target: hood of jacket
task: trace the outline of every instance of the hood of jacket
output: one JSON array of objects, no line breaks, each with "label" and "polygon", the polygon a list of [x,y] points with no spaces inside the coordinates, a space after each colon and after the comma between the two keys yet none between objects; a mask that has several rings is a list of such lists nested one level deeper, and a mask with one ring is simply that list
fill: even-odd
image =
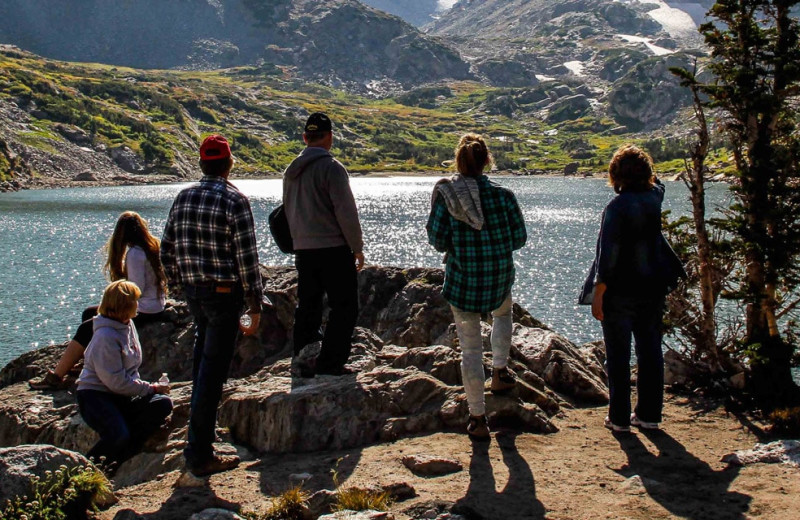
[{"label": "hood of jacket", "polygon": [[105,328],[109,328],[126,333],[129,328],[129,324],[125,323],[106,317],[102,315],[98,315],[93,318],[93,329],[96,333],[100,329]]},{"label": "hood of jacket", "polygon": [[306,147],[298,157],[294,159],[286,169],[284,173],[284,178],[293,179],[300,175],[309,163],[326,156],[333,158],[332,154],[326,149],[319,147]]}]

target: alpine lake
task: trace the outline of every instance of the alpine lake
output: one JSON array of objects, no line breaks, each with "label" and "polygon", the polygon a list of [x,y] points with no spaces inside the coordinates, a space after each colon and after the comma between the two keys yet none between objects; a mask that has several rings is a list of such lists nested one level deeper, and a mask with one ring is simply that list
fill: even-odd
[{"label": "alpine lake", "polygon": [[[106,282],[102,271],[105,244],[121,211],[135,210],[148,220],[151,232],[160,237],[173,198],[186,184],[28,190],[0,195],[0,367],[27,350],[68,340],[77,328],[83,307],[98,303]],[[602,338],[600,326],[591,316],[589,307],[576,304],[578,292],[593,258],[602,210],[615,193],[602,179],[587,178],[492,176],[493,181],[514,191],[526,220],[529,241],[515,254],[516,280],[513,290],[513,298],[537,318],[578,344]],[[433,186],[439,177],[360,177],[350,178],[364,232],[366,264],[407,267],[416,266],[441,267],[442,256],[428,244],[425,229]],[[262,265],[291,265],[294,257],[281,253],[272,241],[267,224],[268,213],[281,201],[281,179],[238,180],[234,177],[231,181],[249,197],[254,215]],[[664,207],[674,217],[690,213],[688,191],[681,182],[668,182]],[[707,188],[708,210],[727,205],[730,195],[725,184],[711,184]]]}]

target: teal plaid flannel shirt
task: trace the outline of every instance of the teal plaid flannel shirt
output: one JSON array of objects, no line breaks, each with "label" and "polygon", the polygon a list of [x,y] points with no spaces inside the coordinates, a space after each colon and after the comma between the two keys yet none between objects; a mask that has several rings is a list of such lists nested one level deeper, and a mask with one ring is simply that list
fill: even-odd
[{"label": "teal plaid flannel shirt", "polygon": [[447,253],[443,295],[447,301],[460,310],[471,312],[489,312],[498,308],[510,293],[515,277],[515,271],[512,252],[524,246],[527,238],[524,219],[513,192],[490,181],[486,176],[482,175],[477,179],[484,218],[484,227],[479,231],[451,216],[441,195],[436,197],[426,226],[429,243],[438,251]]}]

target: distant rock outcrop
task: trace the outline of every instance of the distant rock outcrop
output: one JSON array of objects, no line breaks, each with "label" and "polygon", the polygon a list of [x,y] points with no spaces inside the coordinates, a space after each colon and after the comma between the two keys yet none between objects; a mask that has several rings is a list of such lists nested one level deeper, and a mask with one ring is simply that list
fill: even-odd
[{"label": "distant rock outcrop", "polygon": [[323,3],[313,0],[187,0],[176,2],[157,0],[85,2],[78,0],[5,0],[0,5],[0,35],[3,41],[51,58],[72,61],[90,61],[141,68],[220,68],[264,62],[296,68],[306,77],[336,84],[388,80],[404,85],[415,85],[447,78],[464,79],[469,77],[468,67],[455,52],[440,41],[424,35],[400,19],[372,9],[355,0],[329,0]]},{"label": "distant rock outcrop", "polygon": [[[464,426],[468,409],[461,384],[459,347],[448,303],[441,297],[442,269],[367,267],[359,275],[360,311],[349,365],[357,374],[302,379],[290,375],[291,333],[296,297],[296,273],[292,268],[275,267],[262,269],[265,291],[275,305],[263,311],[259,336],[240,339],[219,412],[219,426],[227,428],[225,440],[241,447],[221,445],[219,449],[238,450],[243,457],[249,457],[247,449],[263,452],[309,451],[355,447],[416,434]],[[544,326],[515,304],[510,368],[517,374],[518,386],[510,395],[498,396],[487,393],[487,411],[492,424],[509,423],[526,431],[545,433],[557,431],[550,419],[569,403],[603,403],[608,397],[600,352],[595,345],[579,347]],[[85,453],[97,437],[80,419],[72,392],[32,392],[24,381],[54,365],[64,345],[39,349],[10,362],[0,373],[0,447],[32,443],[47,443]],[[152,380],[165,371],[173,381],[174,412],[167,428],[148,443],[144,452],[121,467],[117,474],[116,485],[130,485],[182,466],[180,452],[185,442],[189,409],[192,324],[185,303],[174,302],[162,322],[147,324],[140,331],[145,358],[142,368],[143,377]],[[489,326],[484,324],[485,371],[490,376]]]},{"label": "distant rock outcrop", "polygon": [[360,0],[365,4],[390,14],[395,15],[418,27],[421,27],[433,21],[438,13],[443,11],[440,0],[405,0],[401,1],[393,0]]}]

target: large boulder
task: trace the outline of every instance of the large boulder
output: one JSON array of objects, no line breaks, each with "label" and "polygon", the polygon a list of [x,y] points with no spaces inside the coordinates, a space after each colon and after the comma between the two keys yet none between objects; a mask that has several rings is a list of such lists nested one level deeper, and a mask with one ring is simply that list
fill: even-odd
[{"label": "large boulder", "polygon": [[48,445],[30,445],[26,444],[7,448],[0,448],[0,506],[8,500],[25,496],[32,498],[32,477],[44,478],[47,472],[55,472],[61,468],[70,469],[82,467],[91,467],[91,464],[82,454]]},{"label": "large boulder", "polygon": [[551,331],[515,325],[512,338],[512,357],[524,363],[528,369],[541,377],[551,388],[576,400],[600,404],[607,403],[609,398],[605,373],[594,352],[588,351],[584,352],[564,337]]},{"label": "large boulder", "polygon": [[[380,366],[370,372],[344,377],[321,376],[311,380],[300,380],[285,376],[253,377],[241,381],[223,403],[219,415],[220,423],[228,427],[234,440],[264,452],[298,452],[347,448],[464,425],[468,416],[463,388],[450,386],[427,374],[413,368],[402,370]],[[539,406],[511,397],[490,396],[487,400],[488,414],[502,420],[514,417],[525,430],[542,433],[557,431],[546,414]]]}]

